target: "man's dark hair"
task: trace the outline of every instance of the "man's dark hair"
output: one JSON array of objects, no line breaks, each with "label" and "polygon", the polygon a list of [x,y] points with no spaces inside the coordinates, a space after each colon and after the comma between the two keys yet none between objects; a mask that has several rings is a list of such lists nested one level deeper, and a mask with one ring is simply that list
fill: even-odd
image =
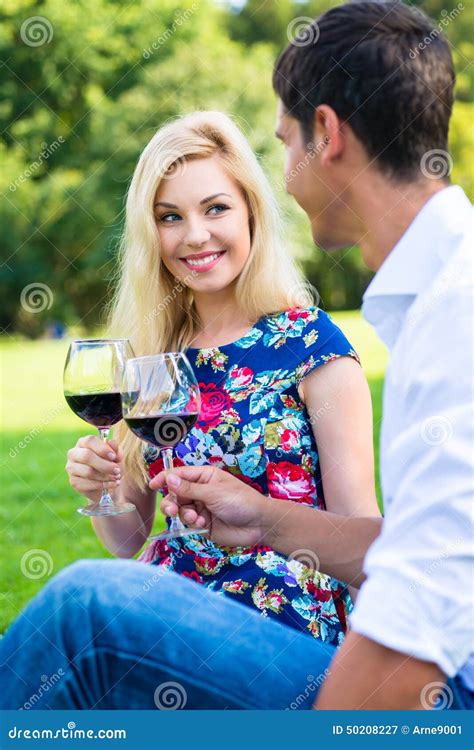
[{"label": "man's dark hair", "polygon": [[401,2],[376,2],[372,1],[347,3],[329,10],[323,14],[285,49],[277,61],[273,75],[273,86],[286,111],[299,121],[306,144],[313,140],[314,109],[322,104],[329,105],[343,121],[348,123],[370,157],[388,175],[401,180],[412,178],[418,172],[423,154],[432,149],[446,150],[455,78],[449,45],[439,29],[420,10],[408,7]]}]

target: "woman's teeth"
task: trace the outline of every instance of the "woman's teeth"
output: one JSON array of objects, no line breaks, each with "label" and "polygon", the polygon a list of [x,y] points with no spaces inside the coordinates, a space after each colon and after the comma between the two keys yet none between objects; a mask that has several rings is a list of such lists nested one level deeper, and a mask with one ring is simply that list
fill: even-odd
[{"label": "woman's teeth", "polygon": [[206,258],[196,259],[191,259],[187,258],[185,259],[188,264],[192,266],[201,266],[209,264],[215,260],[219,257],[221,253],[215,253],[215,254],[204,257]]}]

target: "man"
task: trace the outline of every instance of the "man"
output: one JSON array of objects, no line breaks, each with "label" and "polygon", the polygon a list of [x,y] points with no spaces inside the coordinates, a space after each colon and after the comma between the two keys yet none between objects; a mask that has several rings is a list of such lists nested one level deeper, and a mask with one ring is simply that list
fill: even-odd
[{"label": "man", "polygon": [[[397,3],[360,3],[339,6],[322,15],[309,31],[309,44],[290,44],[277,63],[273,83],[280,100],[277,133],[287,147],[287,188],[309,215],[314,241],[327,250],[358,243],[365,263],[377,273],[364,298],[364,311],[392,352],[385,388],[381,459],[385,520],[343,517],[279,500],[269,500],[229,475],[212,467],[181,467],[165,478],[178,495],[178,505],[167,496],[161,506],[166,513],[180,512],[183,522],[210,528],[213,539],[224,544],[265,543],[286,554],[302,548],[316,552],[321,570],[360,588],[349,633],[337,654],[316,640],[264,618],[187,580],[134,562],[86,561],[63,571],[35,598],[8,632],[0,646],[1,673],[0,706],[10,708],[35,703],[35,707],[116,708],[168,707],[160,690],[166,688],[181,705],[198,708],[310,708],[321,682],[316,708],[426,708],[433,705],[433,695],[440,691],[445,707],[460,708],[472,703],[473,676],[469,668],[472,581],[469,506],[472,495],[470,399],[471,393],[472,272],[467,241],[472,210],[461,189],[433,177],[430,157],[446,153],[454,77],[448,46],[422,14]],[[60,675],[39,695],[37,675],[53,675]],[[164,486],[163,473],[150,482],[154,489]],[[418,46],[427,37],[433,40],[423,49]]]}]

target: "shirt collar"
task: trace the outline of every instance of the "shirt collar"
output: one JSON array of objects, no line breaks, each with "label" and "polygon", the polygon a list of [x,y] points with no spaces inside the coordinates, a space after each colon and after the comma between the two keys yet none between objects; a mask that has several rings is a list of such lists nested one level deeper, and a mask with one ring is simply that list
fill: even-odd
[{"label": "shirt collar", "polygon": [[418,213],[387,257],[372,280],[363,297],[362,312],[367,321],[374,326],[379,337],[392,349],[409,308],[419,293],[428,287],[457,246],[456,240],[462,237],[472,216],[472,206],[460,186],[450,186],[440,191],[430,198]]}]

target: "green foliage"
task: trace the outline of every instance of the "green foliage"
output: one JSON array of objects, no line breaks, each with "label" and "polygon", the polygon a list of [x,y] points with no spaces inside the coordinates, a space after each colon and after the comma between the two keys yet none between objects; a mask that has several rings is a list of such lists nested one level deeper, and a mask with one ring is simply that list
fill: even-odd
[{"label": "green foliage", "polygon": [[[191,0],[143,0],[131,4],[121,0],[81,0],[69,5],[56,0],[8,0],[1,11],[0,43],[4,77],[0,98],[2,223],[0,281],[0,326],[10,333],[16,330],[33,337],[41,334],[47,321],[57,320],[90,328],[99,324],[116,267],[115,250],[122,226],[124,197],[139,154],[155,131],[169,118],[196,108],[219,109],[235,114],[279,194],[289,245],[300,259],[326,305],[333,308],[357,307],[369,276],[355,250],[329,256],[313,251],[306,218],[283,191],[283,154],[274,137],[275,99],[271,86],[271,70],[278,51],[285,46],[293,18],[311,17],[336,4],[338,0],[250,0],[245,4]],[[466,61],[472,51],[472,15],[467,7],[446,27],[455,55],[459,81],[459,96],[452,128],[454,176],[472,196],[474,186],[468,151],[471,144],[472,105],[467,103],[472,76]],[[45,283],[52,291],[52,305],[39,313],[28,311],[20,302],[22,291],[29,283]],[[454,0],[427,0],[421,5],[435,18],[457,6]],[[43,44],[26,29],[34,16],[42,17]]]}]

